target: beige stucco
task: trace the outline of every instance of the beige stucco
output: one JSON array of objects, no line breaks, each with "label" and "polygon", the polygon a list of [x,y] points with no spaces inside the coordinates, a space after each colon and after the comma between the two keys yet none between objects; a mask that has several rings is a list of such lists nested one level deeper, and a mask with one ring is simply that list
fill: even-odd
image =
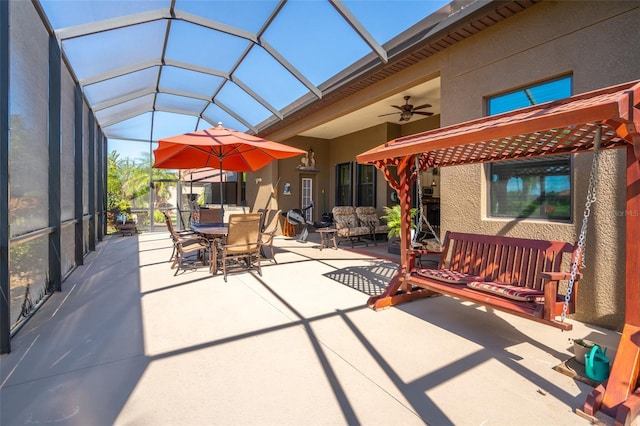
[{"label": "beige stucco", "polygon": [[[573,74],[574,94],[640,78],[640,50],[632,29],[640,19],[639,3],[627,2],[543,2],[538,5],[475,37],[448,49],[446,65],[441,74],[442,114],[443,126],[484,116],[485,97],[563,74]],[[602,152],[596,204],[591,213],[586,244],[586,268],[580,286],[577,319],[612,328],[620,328],[624,322],[624,227],[625,211],[624,150]],[[577,241],[581,225],[592,158],[592,154],[582,154],[573,157],[574,203],[573,223],[564,224],[526,220],[500,220],[487,217],[485,165],[443,168],[441,179],[442,190],[441,199],[442,229],[571,241]]]},{"label": "beige stucco", "polygon": [[[275,139],[303,149],[313,148],[316,153],[315,200],[319,206],[321,190],[325,191],[327,210],[334,206],[336,164],[354,161],[356,155],[394,138],[481,117],[486,114],[485,106],[487,97],[562,75],[573,75],[573,93],[580,93],[640,78],[640,51],[636,27],[640,19],[640,2],[620,1],[571,2],[567,1],[544,1],[423,61],[339,102],[328,109],[318,111],[271,135]],[[624,267],[625,217],[639,212],[625,212],[625,152],[619,150],[602,152],[597,202],[591,213],[586,248],[586,268],[580,286],[576,319],[619,330],[624,323]],[[488,217],[485,165],[460,166],[441,169],[436,194],[441,196],[441,229],[570,241],[578,240],[592,159],[592,154],[580,154],[573,157],[573,221],[569,223],[554,223],[538,220],[502,220]],[[376,126],[331,140],[307,138],[294,135],[435,76],[441,76],[441,114],[427,119],[411,121],[402,126],[390,123]],[[300,207],[298,158],[278,162],[259,172],[266,178],[261,182],[279,182],[277,205],[284,210]],[[388,203],[389,189],[380,171],[377,183],[377,209]],[[268,184],[247,194],[255,194],[257,202],[265,199],[271,188]],[[282,196],[284,182],[292,183],[293,196]],[[433,177],[429,171],[422,177],[428,185]],[[323,212],[318,208],[314,220]]]}]

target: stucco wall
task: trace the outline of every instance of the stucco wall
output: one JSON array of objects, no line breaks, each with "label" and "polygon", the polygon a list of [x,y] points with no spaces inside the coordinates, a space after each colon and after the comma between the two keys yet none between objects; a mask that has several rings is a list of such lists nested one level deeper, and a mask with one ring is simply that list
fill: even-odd
[{"label": "stucco wall", "polygon": [[[335,198],[335,165],[354,160],[356,155],[394,138],[481,117],[486,114],[485,103],[487,97],[563,75],[573,75],[573,93],[580,93],[640,78],[640,36],[636,28],[640,18],[640,1],[551,1],[542,2],[484,31],[383,80],[325,110],[319,111],[282,130],[278,135],[290,135],[307,129],[437,76],[441,78],[441,115],[427,120],[412,121],[402,126],[391,124],[377,126],[332,140],[326,140],[284,136],[276,139],[306,150],[311,146],[316,152],[319,188],[325,187],[327,209],[332,208]],[[618,330],[624,324],[624,216],[638,212],[625,212],[624,151],[610,151],[602,154],[598,200],[591,213],[584,278],[580,284],[576,319]],[[564,223],[524,220],[500,220],[487,217],[485,165],[441,168],[438,187],[441,197],[442,229],[572,241],[576,241],[580,230],[592,154],[581,154],[573,157],[573,223]],[[297,183],[299,158],[277,162],[270,171],[273,181],[280,179],[278,201],[282,209],[301,207],[297,190],[292,197],[283,197],[281,193],[284,182]],[[386,204],[387,185],[379,171],[377,188],[378,208]]]},{"label": "stucco wall", "polygon": [[[443,53],[447,58],[441,73],[442,119],[443,126],[481,117],[485,114],[485,99],[489,96],[565,74],[573,74],[574,94],[640,78],[640,52],[637,33],[633,28],[640,20],[640,3],[634,2],[549,2],[541,3],[493,28],[454,46]],[[624,324],[624,234],[625,152],[619,150],[602,153],[597,205],[592,210],[586,252],[587,267],[580,285],[576,319],[618,329]],[[581,225],[592,155],[582,154],[573,158],[574,200],[574,222],[566,224],[527,220],[507,220],[487,218],[485,166],[479,165],[444,168],[441,173],[442,229],[571,241],[577,240]]]},{"label": "stucco wall", "polygon": [[[335,206],[335,188],[336,184],[335,169],[336,165],[342,163],[355,161],[355,156],[363,151],[374,147],[386,142],[388,135],[388,125],[382,124],[360,131],[356,132],[333,139],[330,143],[330,169],[335,171],[330,177],[330,202],[331,206]],[[376,197],[378,201],[386,199],[386,181],[382,178],[382,182],[378,176],[376,183]],[[395,129],[396,125],[391,125]]]},{"label": "stucco wall", "polygon": [[[322,211],[322,190],[327,190],[329,183],[329,172],[327,168],[329,153],[329,145],[327,140],[307,137],[297,136],[286,141],[286,144],[305,150],[314,149],[317,172],[301,172],[297,167],[301,162],[302,156],[298,156],[287,159],[274,161],[261,169],[247,174],[246,195],[247,203],[253,212],[263,208],[279,209],[286,211],[296,208],[301,208],[300,185],[301,175],[313,177],[314,181],[313,194],[316,207],[314,211],[314,221],[319,220]],[[286,183],[291,185],[291,195],[283,195],[283,190]]]},{"label": "stucco wall", "polygon": [[[335,168],[337,164],[355,161],[356,155],[396,138],[432,129],[439,127],[440,115],[424,119],[411,121],[402,125],[394,123],[386,123],[336,138],[329,142],[330,152],[328,170],[332,171],[329,177],[330,198],[326,198],[332,208],[335,204]],[[376,206],[379,214],[383,214],[383,206],[389,205],[388,199],[391,191],[381,171],[376,170]]]}]

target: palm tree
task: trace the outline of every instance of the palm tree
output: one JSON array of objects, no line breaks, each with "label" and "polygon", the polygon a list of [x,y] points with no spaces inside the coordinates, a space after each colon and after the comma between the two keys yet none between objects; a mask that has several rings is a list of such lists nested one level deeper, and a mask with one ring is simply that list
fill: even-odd
[{"label": "palm tree", "polygon": [[107,162],[107,211],[113,211],[119,207],[122,201],[122,187],[123,187],[119,171],[119,155],[116,150],[108,153]]},{"label": "palm tree", "polygon": [[154,181],[155,200],[156,204],[166,201],[171,196],[170,187],[167,181],[176,180],[176,175],[168,170],[151,168],[150,154],[144,154],[144,158],[137,158],[133,159],[128,157],[122,159],[116,150],[109,152],[108,161],[108,207],[112,209],[122,205],[141,208],[148,207],[148,195],[151,187],[150,182]]}]

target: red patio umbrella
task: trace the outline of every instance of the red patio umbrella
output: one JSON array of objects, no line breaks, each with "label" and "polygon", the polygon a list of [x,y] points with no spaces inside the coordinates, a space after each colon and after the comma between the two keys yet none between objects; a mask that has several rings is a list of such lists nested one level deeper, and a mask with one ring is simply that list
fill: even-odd
[{"label": "red patio umbrella", "polygon": [[[220,124],[216,127],[161,139],[158,142],[158,146],[154,151],[154,168],[175,169],[208,168],[216,168],[221,170],[245,172],[258,170],[274,160],[288,158],[307,153],[303,150],[226,128]],[[223,188],[221,179],[220,184],[220,200],[223,205]]]}]

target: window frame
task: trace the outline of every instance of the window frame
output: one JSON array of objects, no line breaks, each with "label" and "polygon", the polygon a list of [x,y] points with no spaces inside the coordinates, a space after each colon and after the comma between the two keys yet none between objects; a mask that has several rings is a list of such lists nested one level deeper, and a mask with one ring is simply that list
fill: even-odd
[{"label": "window frame", "polygon": [[[531,159],[527,165],[527,160],[519,160],[518,170],[526,169],[530,170],[541,165],[535,163],[555,163],[568,166],[569,190],[568,216],[556,217],[548,215],[554,210],[546,210],[554,206],[549,206],[547,197],[548,191],[544,191],[544,176],[553,176],[553,174],[541,174],[537,175],[540,182],[539,208],[536,214],[516,214],[500,214],[493,211],[497,188],[495,188],[493,180],[494,172],[494,167],[501,167],[505,162],[492,162],[485,165],[487,207],[486,212],[488,218],[499,219],[538,220],[556,222],[571,223],[575,209],[573,199],[575,182],[574,173],[573,155],[569,155],[550,158]],[[551,99],[546,99],[540,103],[567,98],[573,94],[573,75],[569,74],[528,85],[496,95],[485,98],[486,111],[488,116],[522,108],[538,104],[528,91],[550,85],[562,83],[565,79],[568,83],[569,92],[564,96]],[[511,109],[492,112],[492,103],[497,99],[517,95],[518,92],[524,92],[528,103],[515,103]],[[535,172],[531,176],[536,176]]]},{"label": "window frame", "polygon": [[[550,78],[546,80],[533,83],[511,90],[499,93],[485,98],[486,114],[488,116],[496,115],[518,109],[553,101],[567,98],[573,94],[573,74],[568,74],[557,77]],[[562,89],[568,89],[566,96],[560,97],[549,97],[548,95],[540,102],[536,102],[531,91],[546,86],[550,86],[560,84],[566,80],[569,86]],[[513,99],[512,104],[509,108],[498,108],[498,106],[492,106],[494,101],[510,97]],[[513,97],[518,95],[522,91],[521,101],[516,101]],[[497,111],[492,111],[496,107]],[[543,91],[542,95],[546,94]]]},{"label": "window frame", "polygon": [[[355,192],[355,198],[357,206],[376,206],[377,198],[377,182],[376,169],[374,165],[366,164],[357,164],[356,167]],[[372,198],[370,203],[368,202],[364,203],[362,200],[364,190],[363,189],[364,186],[371,186],[371,196]],[[367,174],[362,171],[366,168],[371,168],[372,182],[361,182],[361,178]]]},{"label": "window frame", "polygon": [[301,208],[305,217],[305,221],[311,222],[313,221],[314,213],[314,207],[310,205],[313,203],[313,195],[314,178],[310,176],[303,176],[300,178],[301,198]]},{"label": "window frame", "polygon": [[[335,184],[335,206],[347,206],[352,205],[353,201],[353,162],[336,163],[335,170],[335,175],[336,179]],[[340,172],[344,168],[348,168],[348,172],[344,175]],[[342,181],[343,176],[348,176],[348,182],[344,183]],[[343,191],[342,188],[348,188]],[[344,199],[342,198],[344,193]]]},{"label": "window frame", "polygon": [[553,204],[549,204],[549,196],[554,193],[546,190],[544,182],[544,177],[557,176],[553,174],[528,174],[538,178],[539,182],[540,193],[538,197],[539,202],[537,209],[526,214],[524,209],[518,214],[494,212],[494,208],[497,189],[493,178],[496,167],[503,167],[511,164],[511,161],[505,162],[490,163],[486,165],[488,196],[487,208],[489,217],[497,219],[542,220],[556,222],[571,223],[574,211],[573,156],[569,154],[567,155],[559,156],[555,159],[544,158],[540,158],[525,160],[518,160],[518,170],[529,169],[528,164],[532,167],[540,167],[540,163],[546,163],[550,167],[554,163],[559,165],[565,162],[568,169],[567,175],[569,180],[568,190],[569,194],[561,197],[568,197],[568,206],[569,210],[566,216],[556,216],[558,211]]}]

